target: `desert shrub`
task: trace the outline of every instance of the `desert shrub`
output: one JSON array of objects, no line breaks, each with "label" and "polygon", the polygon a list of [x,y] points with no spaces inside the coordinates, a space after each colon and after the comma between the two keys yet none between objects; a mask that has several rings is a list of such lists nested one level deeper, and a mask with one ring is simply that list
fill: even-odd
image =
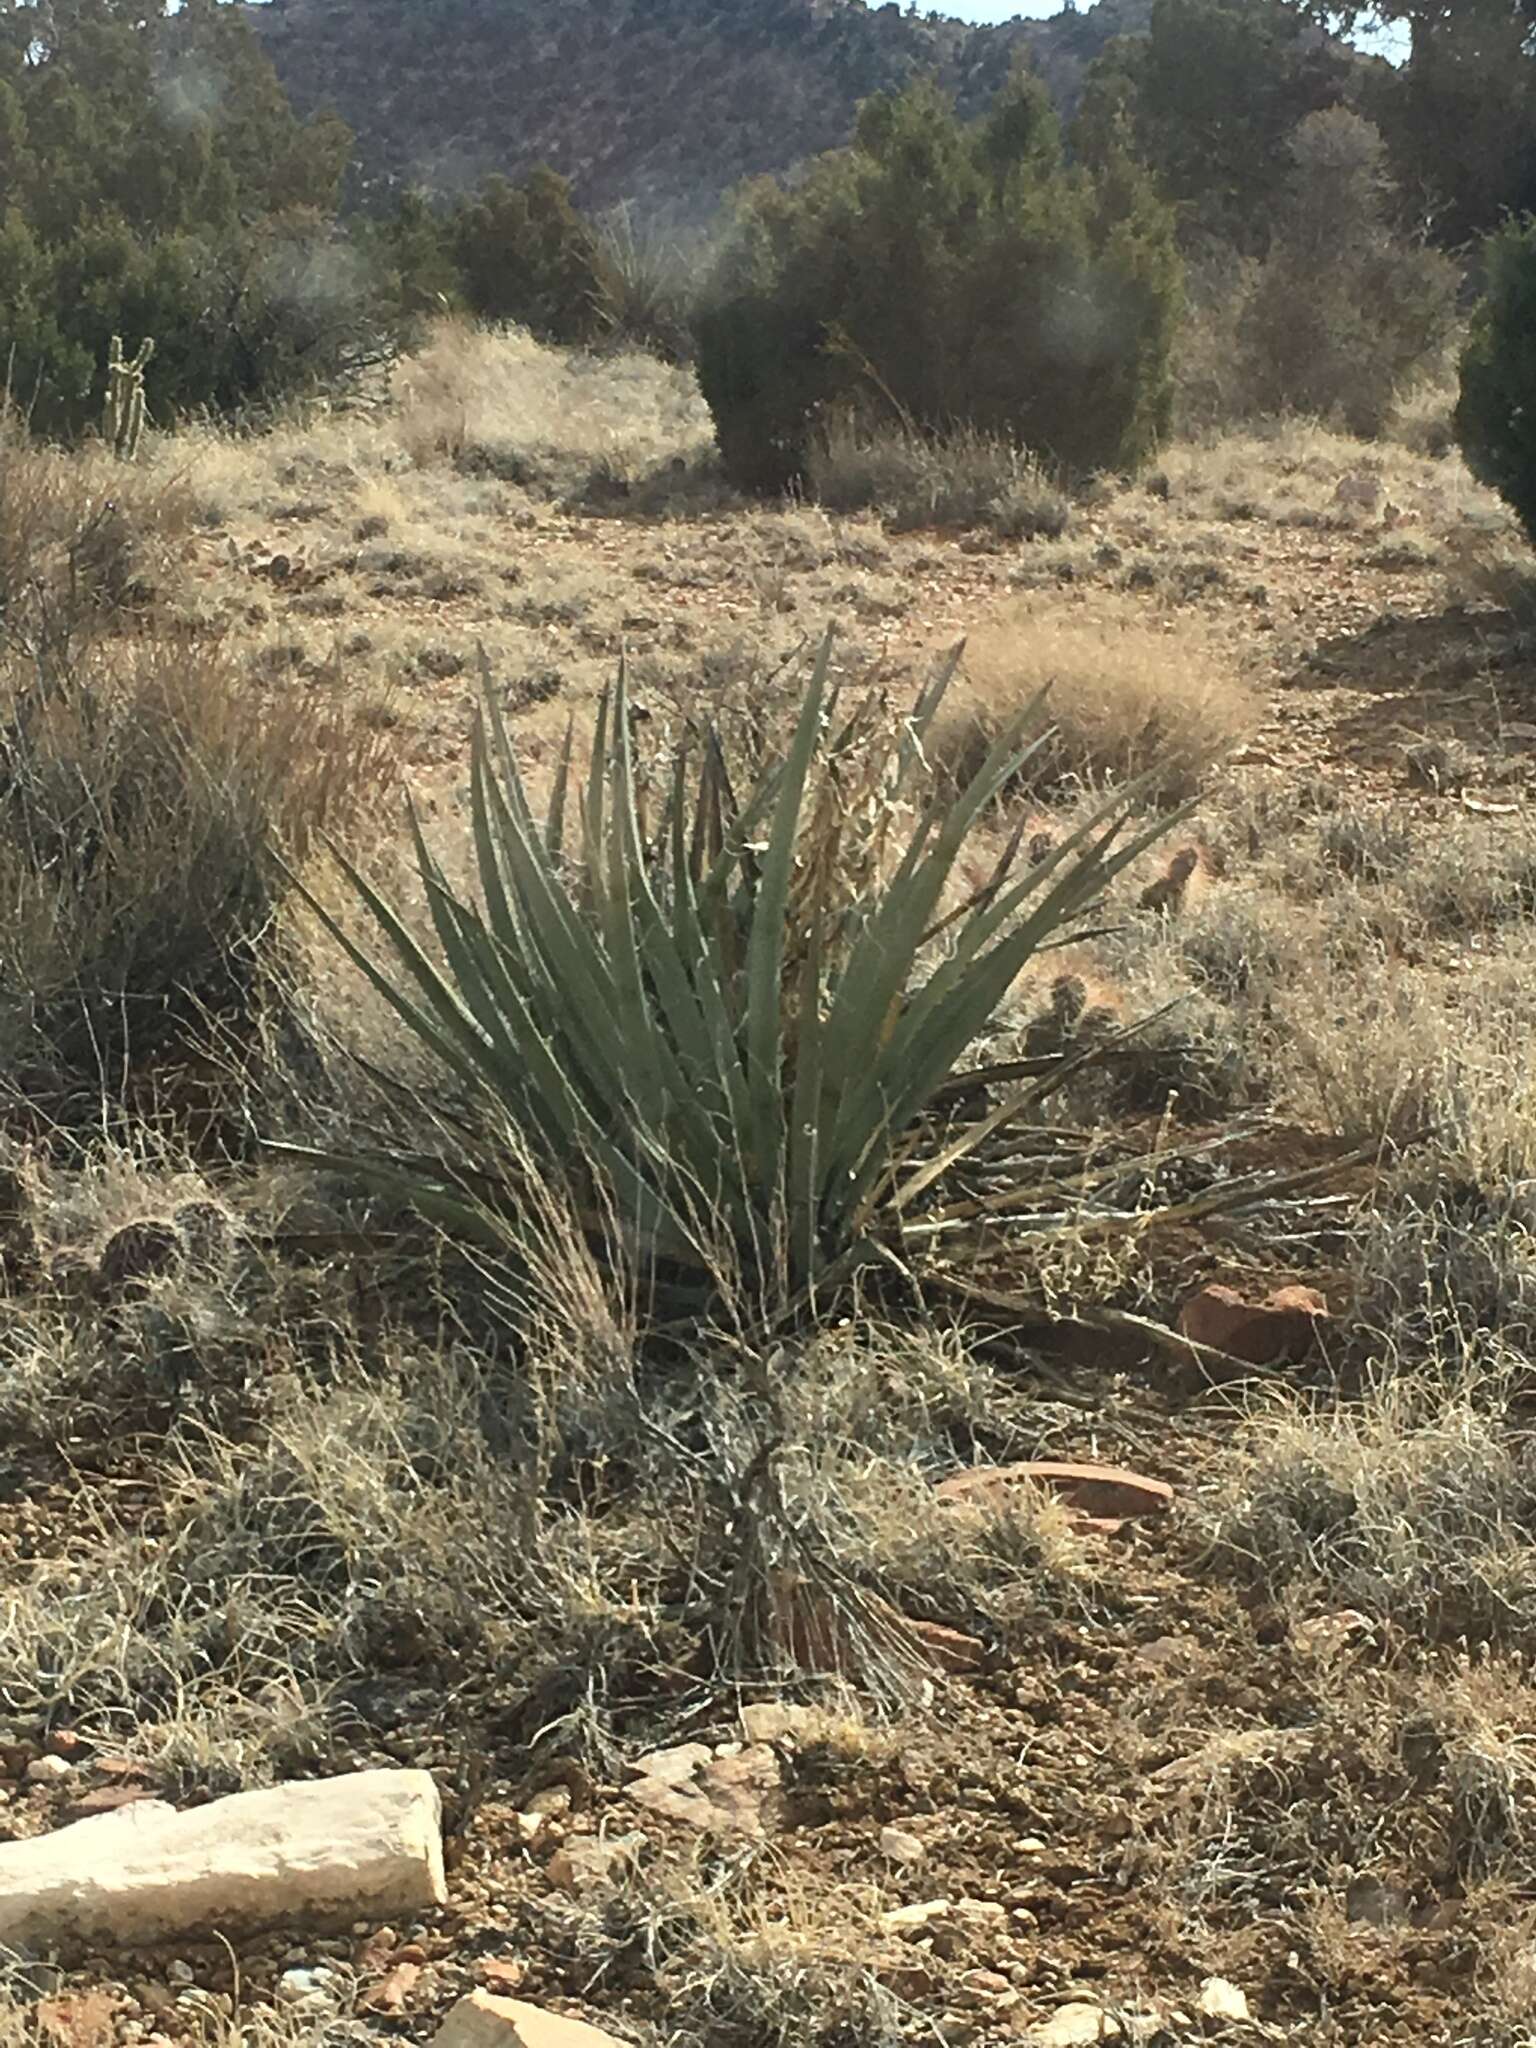
[{"label": "desert shrub", "polygon": [[263,699],[218,651],[137,640],[118,647],[96,642],[41,661],[19,650],[0,656],[0,1062],[26,1057],[92,1070],[150,1056],[207,1010],[237,1012],[248,1001],[263,941],[285,890],[272,847],[302,859],[318,831],[343,821],[380,774],[385,744],[357,711],[305,690]]},{"label": "desert shrub", "polygon": [[963,675],[936,723],[935,758],[960,777],[982,758],[997,732],[1049,686],[1051,737],[1026,766],[1030,786],[1040,789],[1072,776],[1092,782],[1129,779],[1157,767],[1159,793],[1174,799],[1190,794],[1211,760],[1251,732],[1259,716],[1259,697],[1235,672],[1230,658],[1213,635],[1193,618],[1160,628],[1130,603],[1097,605],[1091,616],[1019,605],[973,635],[966,646]]},{"label": "desert shrub", "polygon": [[700,378],[728,471],[744,487],[778,489],[805,476],[818,428],[836,411],[934,434],[963,423],[1013,441],[1073,471],[1136,465],[1151,450],[1169,417],[1169,364],[1180,280],[1170,216],[1137,166],[1119,152],[1094,174],[1068,172],[1044,87],[1018,74],[981,122],[964,126],[938,88],[926,84],[864,106],[851,149],[819,158],[791,189],[767,181],[750,189],[704,295],[697,325]]},{"label": "desert shrub", "polygon": [[922,527],[972,528],[986,525],[1010,538],[1060,535],[1067,526],[1071,512],[1067,496],[1034,459],[1003,437],[964,427],[945,434],[923,434],[898,424],[864,428],[846,419],[832,425],[812,443],[806,479],[816,500],[830,511],[876,510],[897,532]]},{"label": "desert shrub", "polygon": [[[762,1307],[846,1277],[872,1256],[872,1241],[903,1229],[903,1211],[988,1134],[991,1121],[935,1127],[933,1103],[1031,956],[1072,928],[1109,880],[1154,834],[1101,835],[1130,821],[1131,803],[1112,802],[1045,859],[1022,870],[1007,863],[941,914],[969,830],[1039,738],[1038,706],[1002,724],[995,746],[954,796],[926,801],[924,742],[953,665],[944,668],[903,721],[877,691],[831,722],[829,641],[812,672],[788,749],[761,769],[736,803],[717,737],[655,765],[641,793],[624,678],[598,721],[577,846],[566,862],[564,776],[542,825],[536,823],[491,689],[473,751],[472,801],[479,901],[455,893],[425,841],[417,839],[421,883],[436,926],[437,959],[355,868],[348,871],[385,950],[378,963],[316,902],[336,941],[467,1094],[495,1152],[470,1178],[388,1157],[356,1163],[462,1231],[515,1233],[519,1199],[508,1126],[539,1152],[578,1162],[626,1248],[651,1279],[672,1274],[695,1295],[729,1288]],[[938,958],[928,950],[938,928],[948,935]]]},{"label": "desert shrub", "polygon": [[178,486],[154,482],[93,452],[72,457],[30,441],[19,413],[0,400],[0,641],[64,643],[149,592],[190,521],[190,498]]},{"label": "desert shrub", "polygon": [[1455,432],[1473,473],[1505,497],[1532,540],[1536,542],[1536,217],[1509,224],[1487,244],[1487,293],[1477,313],[1461,366],[1461,390],[1455,416]]},{"label": "desert shrub", "polygon": [[573,206],[567,181],[542,165],[517,187],[500,175],[489,178],[474,197],[458,206],[448,221],[447,240],[461,280],[464,301],[477,316],[496,322],[518,322],[544,341],[570,345],[591,342],[605,329],[603,306],[609,289],[604,243],[594,226]]},{"label": "desert shrub", "polygon": [[143,605],[190,513],[184,494],[116,466],[103,452],[70,456],[26,443],[14,421],[0,420],[0,1067],[27,1058],[89,1068],[150,1052],[202,1008],[241,1002],[284,885],[268,855],[274,845],[301,860],[317,832],[342,823],[376,784],[389,749],[364,709],[309,690],[261,696],[219,649],[122,632],[125,610]]},{"label": "desert shrub", "polygon": [[1341,107],[1308,116],[1292,137],[1293,172],[1281,219],[1243,305],[1239,329],[1245,410],[1261,414],[1291,411],[1336,418],[1352,432],[1375,435],[1386,424],[1398,392],[1433,368],[1449,344],[1455,317],[1457,273],[1448,259],[1397,230],[1384,142],[1372,124]]}]

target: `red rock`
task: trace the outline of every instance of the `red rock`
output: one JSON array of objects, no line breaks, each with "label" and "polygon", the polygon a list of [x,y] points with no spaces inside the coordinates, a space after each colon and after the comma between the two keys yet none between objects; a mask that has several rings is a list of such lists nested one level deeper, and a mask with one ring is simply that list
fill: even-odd
[{"label": "red rock", "polygon": [[87,1754],[88,1746],[84,1738],[77,1731],[70,1729],[61,1729],[53,1732],[46,1740],[45,1749],[49,1754],[71,1762],[78,1762]]},{"label": "red rock", "polygon": [[1231,1287],[1213,1284],[1203,1288],[1184,1305],[1179,1317],[1179,1330],[1193,1341],[1250,1365],[1271,1366],[1300,1363],[1311,1353],[1330,1314],[1326,1299],[1313,1289],[1291,1285],[1274,1290],[1259,1303],[1250,1303]]},{"label": "red rock", "polygon": [[91,1769],[94,1774],[112,1780],[130,1780],[149,1783],[151,1775],[148,1767],[138,1760],[120,1756],[105,1756],[92,1759]]},{"label": "red rock", "polygon": [[1002,1467],[978,1467],[951,1475],[935,1488],[936,1496],[941,1502],[1001,1505],[1010,1486],[1028,1482],[1055,1494],[1068,1509],[1091,1525],[1109,1531],[1126,1519],[1166,1512],[1172,1505],[1175,1490],[1166,1483],[1113,1466],[1036,1460]]},{"label": "red rock", "polygon": [[904,1625],[936,1667],[954,1676],[980,1669],[985,1657],[984,1645],[974,1637],[936,1623],[904,1617]]},{"label": "red rock", "polygon": [[493,1994],[506,1995],[520,1990],[527,1976],[526,1966],[520,1960],[508,1958],[484,1958],[476,1966],[476,1974],[483,1986]]},{"label": "red rock", "polygon": [[117,1811],[138,1802],[153,1799],[155,1795],[151,1788],[141,1785],[119,1783],[93,1788],[70,1802],[69,1813],[71,1818],[84,1818]]},{"label": "red rock", "polygon": [[366,2009],[380,2013],[398,2013],[402,2011],[422,1974],[423,1965],[414,1962],[402,1961],[395,1964],[380,1982],[369,1990],[362,2001]]}]

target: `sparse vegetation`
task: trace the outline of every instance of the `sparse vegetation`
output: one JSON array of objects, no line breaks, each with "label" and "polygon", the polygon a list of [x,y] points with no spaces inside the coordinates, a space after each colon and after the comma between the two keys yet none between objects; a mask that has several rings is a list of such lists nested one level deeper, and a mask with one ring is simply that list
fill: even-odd
[{"label": "sparse vegetation", "polygon": [[894,531],[928,528],[964,530],[985,527],[1008,539],[1059,538],[1070,522],[1070,499],[1035,460],[1006,440],[972,429],[928,436],[900,426],[865,429],[849,421],[829,427],[812,445],[805,479],[816,502],[833,512],[876,510]]},{"label": "sparse vegetation", "polygon": [[[1480,290],[1457,234],[1514,194],[1530,37],[1502,0],[1420,9],[1400,68],[1362,59],[1272,0],[1161,0],[1088,81],[1066,165],[1040,92],[998,59],[1019,41],[872,9],[753,5],[754,65],[707,90],[743,25],[679,0],[628,15],[508,0],[497,19],[543,23],[508,108],[539,109],[533,80],[593,76],[595,20],[636,70],[600,109],[603,159],[497,186],[455,128],[455,197],[349,181],[375,218],[338,229],[326,185],[292,268],[289,201],[341,168],[330,124],[297,122],[218,8],[77,0],[0,14],[0,157],[28,219],[0,227],[0,348],[9,304],[24,370],[0,438],[0,1847],[153,1792],[178,1802],[351,1767],[425,1766],[443,1792],[450,1904],[388,1927],[0,1957],[0,2040],[10,2048],[319,2048],[429,2036],[468,1989],[510,1993],[648,2048],[1191,2036],[1524,2048],[1531,2026],[1536,1264],[1530,551],[1518,492],[1520,343],[1499,240],[1464,390],[1497,398],[1477,481],[1457,449],[1430,333],[1446,301],[1384,169]],[[870,104],[854,148],[746,201],[704,312],[774,315],[693,374],[694,237],[645,206],[595,225],[578,210],[666,129],[652,182],[761,150],[775,58],[817,84],[783,146],[925,51],[952,82]],[[311,383],[289,345],[351,296],[352,264],[411,352]],[[728,387],[740,437],[798,487],[765,503],[737,495],[703,393]],[[472,0],[438,69],[414,66],[400,133],[453,118],[451,64],[482,43]],[[192,245],[256,265],[254,329],[177,269]],[[1072,77],[1143,4],[1041,28]],[[351,11],[268,6],[273,44],[346,34]],[[647,63],[686,48],[702,67],[632,122]],[[1172,338],[1174,239],[1191,263],[1193,312]],[[201,350],[205,314],[240,358],[232,381]],[[229,406],[176,422],[170,379]],[[1453,153],[1429,112],[1480,103]],[[424,33],[376,0],[380,49]],[[1171,367],[1193,441],[1166,431]]]}]

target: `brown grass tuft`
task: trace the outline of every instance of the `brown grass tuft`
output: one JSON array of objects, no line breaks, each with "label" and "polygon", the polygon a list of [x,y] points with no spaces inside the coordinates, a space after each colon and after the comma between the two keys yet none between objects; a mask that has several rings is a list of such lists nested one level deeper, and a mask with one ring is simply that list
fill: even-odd
[{"label": "brown grass tuft", "polygon": [[1029,786],[1039,790],[1074,778],[1085,782],[1126,781],[1156,766],[1159,797],[1177,801],[1197,789],[1209,765],[1255,729],[1261,711],[1258,693],[1235,673],[1231,656],[1210,628],[1186,616],[1156,625],[1138,605],[1102,598],[1090,612],[1022,602],[980,629],[967,646],[963,674],[940,721],[934,745],[939,759],[955,776],[963,776],[1017,711],[1048,688],[1055,737],[1025,768]]}]

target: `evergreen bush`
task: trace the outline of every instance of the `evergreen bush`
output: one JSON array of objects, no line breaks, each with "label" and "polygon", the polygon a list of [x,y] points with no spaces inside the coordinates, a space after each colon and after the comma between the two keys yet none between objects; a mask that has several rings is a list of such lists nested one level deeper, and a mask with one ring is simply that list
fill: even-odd
[{"label": "evergreen bush", "polygon": [[1066,166],[1058,124],[1039,81],[1017,72],[983,120],[965,125],[938,87],[926,82],[863,107],[852,147],[817,159],[791,188],[766,180],[746,192],[695,319],[700,379],[729,474],[746,488],[777,489],[802,481],[820,424],[835,415],[936,433],[964,425],[1005,437],[1071,472],[1135,467],[1150,454],[1169,419],[1171,350],[1181,286],[1171,215],[1126,149],[1113,147],[1094,171]]},{"label": "evergreen bush", "polygon": [[1520,519],[1528,536],[1536,544],[1536,217],[1512,222],[1486,244],[1487,292],[1475,320],[1461,364],[1461,390],[1455,417],[1455,431],[1470,467],[1481,480],[1500,492]]}]

